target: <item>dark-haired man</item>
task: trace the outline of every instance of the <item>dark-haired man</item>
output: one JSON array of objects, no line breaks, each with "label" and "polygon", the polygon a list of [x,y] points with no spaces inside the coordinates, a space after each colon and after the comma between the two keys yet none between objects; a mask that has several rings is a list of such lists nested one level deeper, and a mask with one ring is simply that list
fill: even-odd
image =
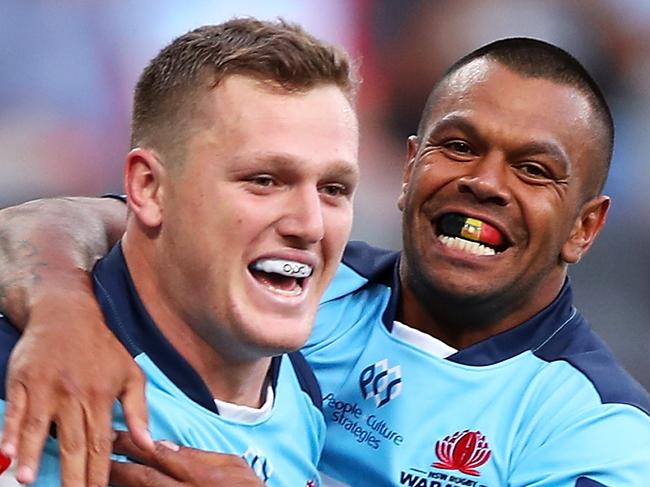
[{"label": "dark-haired man", "polygon": [[[126,159],[124,182],[130,210],[123,238],[92,270],[93,288],[109,327],[143,371],[147,379],[146,394],[152,437],[190,447],[233,455],[238,468],[235,478],[248,477],[245,485],[305,486],[319,483],[317,469],[325,431],[320,392],[315,378],[298,350],[308,338],[322,294],[337,269],[352,224],[352,199],[358,178],[356,114],[353,107],[354,83],[345,53],[324,44],[293,24],[236,19],[217,25],[198,28],[174,40],[152,60],[142,74],[135,89],[131,149]],[[65,423],[76,414],[109,435],[110,410],[69,408],[59,404],[54,411],[63,460],[61,470],[64,485],[104,485],[111,440],[93,441],[98,453],[90,464],[70,446],[78,445],[84,429],[67,429]],[[47,442],[38,477],[34,465],[19,464],[16,474],[19,481],[51,486],[59,483],[58,445],[52,437]],[[226,469],[220,467],[214,475],[196,476],[197,469],[174,468],[173,463],[162,471],[168,483],[187,482],[193,485],[236,485]],[[2,376],[18,333],[6,318],[0,317]],[[124,473],[136,469],[150,482],[155,478],[141,467],[123,465],[114,470],[113,483],[122,486]],[[42,421],[22,426],[49,428],[32,396],[26,407]],[[120,409],[113,416],[113,428],[125,428]],[[71,378],[66,386],[70,392],[82,394]],[[146,450],[131,454],[137,459],[146,458]],[[13,389],[15,402],[26,391]],[[0,409],[5,411],[5,391],[3,386]],[[221,462],[206,456],[201,463]]]},{"label": "dark-haired man", "polygon": [[601,194],[612,152],[613,128],[610,112],[597,86],[577,61],[552,45],[529,39],[508,39],[487,45],[457,62],[432,90],[416,136],[409,139],[407,161],[399,206],[403,213],[404,251],[396,254],[355,243],[349,244],[335,279],[323,297],[314,332],[303,351],[321,383],[328,430],[321,468],[333,485],[484,486],[646,486],[650,475],[650,400],[647,394],[618,364],[573,305],[566,267],[581,260],[604,225],[610,199]]}]

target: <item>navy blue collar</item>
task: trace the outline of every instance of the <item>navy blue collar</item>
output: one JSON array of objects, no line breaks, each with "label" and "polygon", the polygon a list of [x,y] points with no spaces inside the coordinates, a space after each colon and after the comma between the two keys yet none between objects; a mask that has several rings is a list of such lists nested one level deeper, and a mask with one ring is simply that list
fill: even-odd
[{"label": "navy blue collar", "polygon": [[[212,395],[204,382],[196,371],[176,350],[160,331],[147,311],[138,294],[126,264],[120,242],[106,256],[97,263],[93,271],[93,278],[95,293],[102,309],[108,326],[130,353],[134,357],[142,353],[146,354],[169,379],[192,400],[209,410],[218,413]],[[281,357],[274,357],[271,366],[272,385],[275,389],[279,372]]]},{"label": "navy blue collar", "polygon": [[567,279],[557,297],[545,308],[526,321],[512,328],[459,351],[447,358],[451,361],[468,365],[487,365],[503,361],[527,351],[536,352],[548,343],[561,330],[566,331],[570,328],[577,326],[585,322],[581,316],[573,306],[572,290]]},{"label": "navy blue collar", "polygon": [[[528,350],[535,352],[548,342],[561,328],[565,331],[582,323],[586,325],[585,321],[572,305],[573,299],[570,285],[567,279],[557,297],[545,308],[528,320],[513,328],[461,350],[450,356],[448,360],[468,365],[488,365],[508,359]],[[391,296],[382,317],[383,324],[391,331],[397,314],[401,297],[401,287],[399,272],[400,253],[376,248],[362,242],[351,242],[345,250],[343,262],[369,281],[367,285],[383,284],[391,288]]]}]

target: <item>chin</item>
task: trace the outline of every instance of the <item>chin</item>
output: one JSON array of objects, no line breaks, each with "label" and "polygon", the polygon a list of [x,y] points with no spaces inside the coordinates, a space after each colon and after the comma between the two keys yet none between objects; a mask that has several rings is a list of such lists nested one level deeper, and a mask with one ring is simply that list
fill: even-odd
[{"label": "chin", "polygon": [[473,277],[466,273],[458,275],[454,273],[453,275],[435,276],[428,276],[424,279],[425,287],[423,290],[426,295],[430,293],[436,296],[443,296],[448,300],[459,303],[475,301],[484,301],[499,293],[500,286],[492,280],[487,280],[482,276],[477,276]]},{"label": "chin", "polygon": [[256,330],[250,335],[244,339],[260,352],[263,356],[273,356],[288,352],[296,351],[302,347],[307,340],[311,332],[311,326],[305,326],[302,324],[298,324],[293,320],[276,320],[271,319],[261,322],[265,328]]}]

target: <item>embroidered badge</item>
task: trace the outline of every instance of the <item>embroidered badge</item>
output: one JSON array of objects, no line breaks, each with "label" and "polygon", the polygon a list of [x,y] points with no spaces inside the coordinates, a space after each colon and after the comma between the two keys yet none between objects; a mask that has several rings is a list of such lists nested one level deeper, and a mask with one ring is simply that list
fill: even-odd
[{"label": "embroidered badge", "polygon": [[476,469],[486,463],[490,457],[491,453],[488,443],[484,435],[479,431],[473,431],[465,430],[445,437],[444,439],[437,441],[435,451],[439,461],[432,464],[432,467],[444,469],[457,470],[468,475],[477,476],[481,474]]}]

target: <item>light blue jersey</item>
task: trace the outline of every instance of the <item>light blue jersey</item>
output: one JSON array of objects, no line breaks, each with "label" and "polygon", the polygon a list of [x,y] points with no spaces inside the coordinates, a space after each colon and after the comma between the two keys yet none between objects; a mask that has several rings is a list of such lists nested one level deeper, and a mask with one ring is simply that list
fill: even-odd
[{"label": "light blue jersey", "polygon": [[326,445],[320,468],[327,478],[338,480],[330,485],[437,487],[483,486],[650,487],[650,397],[618,364],[608,349],[573,306],[568,282],[553,303],[529,320],[515,328],[457,352],[428,336],[395,322],[400,289],[397,274],[398,255],[355,243],[348,245],[341,268],[323,300],[315,331],[303,353],[315,371],[323,392],[327,431]]},{"label": "light blue jersey", "polygon": [[[238,421],[220,416],[212,396],[201,378],[161,334],[142,304],[132,282],[119,245],[95,267],[93,274],[95,290],[110,328],[126,347],[143,370],[147,378],[146,392],[152,436],[156,439],[167,439],[179,444],[205,450],[241,455],[248,461],[256,472],[269,486],[314,487],[320,483],[316,467],[323,447],[325,427],[321,405],[321,393],[311,371],[299,353],[288,354],[273,359],[270,371],[274,400],[271,412],[262,419],[252,422]],[[37,485],[55,486],[60,484],[57,444],[54,438],[50,438],[45,449]],[[0,415],[4,413],[4,380],[7,358],[19,335],[4,318],[0,318],[0,357],[2,386],[0,390]],[[116,429],[126,429],[121,410],[116,407],[114,425]]]}]

